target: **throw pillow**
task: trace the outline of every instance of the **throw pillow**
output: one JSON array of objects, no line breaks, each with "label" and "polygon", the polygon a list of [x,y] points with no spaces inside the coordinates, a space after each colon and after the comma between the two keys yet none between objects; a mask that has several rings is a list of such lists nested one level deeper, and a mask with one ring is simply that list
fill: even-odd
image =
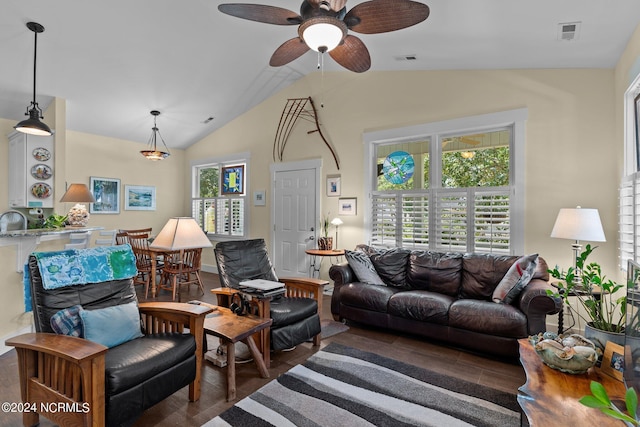
[{"label": "throw pillow", "polygon": [[80,315],[82,322],[84,337],[89,340],[99,343],[111,348],[128,341],[143,336],[141,330],[139,312],[136,302],[124,304],[93,310],[81,310]]},{"label": "throw pillow", "polygon": [[61,310],[54,314],[50,319],[50,323],[51,327],[56,334],[66,335],[78,337],[83,337],[81,319],[79,314],[82,309],[81,305],[74,305],[74,306]]},{"label": "throw pillow", "polygon": [[384,283],[377,273],[368,255],[360,251],[355,251],[345,250],[345,257],[349,265],[354,272],[359,282],[377,285],[384,285]]},{"label": "throw pillow", "polygon": [[494,302],[498,303],[511,304],[523,290],[525,286],[529,283],[538,264],[538,254],[531,254],[533,255],[524,256],[515,261],[511,266],[494,291],[492,298]]}]

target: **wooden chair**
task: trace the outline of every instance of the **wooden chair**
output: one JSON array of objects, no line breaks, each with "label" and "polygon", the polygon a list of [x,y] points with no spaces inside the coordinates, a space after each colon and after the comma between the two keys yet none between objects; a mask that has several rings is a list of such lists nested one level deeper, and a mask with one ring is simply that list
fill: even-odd
[{"label": "wooden chair", "polygon": [[[15,347],[17,352],[21,394],[13,399],[33,405],[34,411],[23,411],[23,426],[38,425],[40,414],[61,426],[81,426],[131,425],[144,411],[187,385],[189,389],[188,397],[191,402],[199,400],[204,333],[203,328],[204,317],[212,310],[207,306],[166,302],[138,303],[143,336],[110,348],[87,339],[53,333],[50,318],[60,310],[81,303],[84,310],[95,310],[138,301],[130,278],[45,290],[36,257],[31,255],[28,264],[36,333],[27,333],[7,340],[6,345]],[[42,410],[46,407],[60,408],[63,404],[65,408],[76,407],[77,411]]]},{"label": "wooden chair", "polygon": [[[145,286],[145,298],[148,298],[149,287],[151,280],[153,267],[151,257],[156,255],[149,250],[149,235],[141,233],[132,234],[126,233],[128,243],[130,244],[136,259],[136,266],[138,270],[138,274],[134,280],[134,284],[140,284]],[[156,264],[156,274],[161,273],[162,272],[163,264],[157,261]]]},{"label": "wooden chair", "polygon": [[98,246],[112,246],[116,244],[116,230],[104,230],[99,232],[100,237],[95,240],[95,245]]},{"label": "wooden chair", "polygon": [[152,228],[144,228],[142,229],[119,229],[118,232],[121,233],[125,233],[129,235],[147,235],[147,239],[151,234],[152,230]]},{"label": "wooden chair", "polygon": [[183,285],[197,284],[204,295],[204,288],[200,277],[202,248],[196,248],[192,249],[187,249],[182,251],[169,254],[164,258],[163,275],[165,284],[160,288],[172,290],[172,299],[176,300],[176,291],[180,297],[180,286]]},{"label": "wooden chair", "polygon": [[69,234],[69,238],[70,242],[65,245],[65,249],[85,249],[90,247],[90,241],[91,231],[85,231],[83,232],[74,232]]},{"label": "wooden chair", "polygon": [[115,244],[117,245],[121,245],[128,244],[129,242],[128,236],[126,232],[120,232],[120,231],[115,234]]}]

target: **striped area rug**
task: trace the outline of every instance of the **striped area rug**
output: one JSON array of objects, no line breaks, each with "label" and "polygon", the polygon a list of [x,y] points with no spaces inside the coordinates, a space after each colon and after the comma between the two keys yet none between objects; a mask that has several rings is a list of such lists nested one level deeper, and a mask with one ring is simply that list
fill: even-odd
[{"label": "striped area rug", "polygon": [[450,377],[377,355],[337,344],[332,343],[310,358],[303,364],[296,366],[258,390],[204,425],[208,427],[219,426],[385,426],[431,426],[435,427],[470,426],[520,426],[520,413],[515,394],[506,393]]}]

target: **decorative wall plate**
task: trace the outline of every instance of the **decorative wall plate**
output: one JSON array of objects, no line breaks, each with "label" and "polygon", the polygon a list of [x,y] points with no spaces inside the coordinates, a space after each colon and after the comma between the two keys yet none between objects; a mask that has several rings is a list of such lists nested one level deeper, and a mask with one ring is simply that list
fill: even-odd
[{"label": "decorative wall plate", "polygon": [[51,158],[51,154],[49,150],[43,147],[38,147],[33,150],[32,154],[35,159],[39,161],[46,161],[50,159]]},{"label": "decorative wall plate", "polygon": [[33,196],[39,199],[45,199],[51,196],[52,192],[51,188],[48,184],[44,183],[36,183],[31,186],[31,192]]},{"label": "decorative wall plate", "polygon": [[414,175],[414,161],[412,157],[409,153],[402,151],[397,151],[388,155],[383,162],[383,173],[386,180],[391,183],[396,184],[401,184],[406,182]]},{"label": "decorative wall plate", "polygon": [[52,174],[52,171],[50,167],[44,164],[35,164],[31,169],[31,174],[33,178],[45,180],[51,178]]}]

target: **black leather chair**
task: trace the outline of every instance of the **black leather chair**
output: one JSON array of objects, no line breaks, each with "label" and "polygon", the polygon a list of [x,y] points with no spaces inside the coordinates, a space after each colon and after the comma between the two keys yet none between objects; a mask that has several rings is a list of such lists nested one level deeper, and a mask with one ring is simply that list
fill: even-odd
[{"label": "black leather chair", "polygon": [[[130,425],[147,409],[184,387],[189,385],[189,401],[197,401],[200,395],[200,388],[204,318],[211,309],[204,306],[164,302],[138,303],[143,336],[110,348],[86,339],[54,334],[49,320],[57,311],[79,304],[86,310],[105,308],[138,301],[132,279],[113,280],[98,283],[63,287],[51,290],[45,289],[36,258],[31,254],[28,265],[36,333],[28,333],[7,340],[6,344],[17,348],[22,400],[31,404],[63,402],[68,405],[77,404],[78,411],[45,412],[40,414],[61,425],[110,426]],[[28,412],[23,415],[23,425],[37,425],[39,413]]]},{"label": "black leather chair", "polygon": [[245,280],[260,279],[284,282],[286,292],[284,296],[274,297],[271,301],[269,314],[273,321],[271,328],[271,349],[276,351],[290,348],[313,338],[314,345],[319,345],[321,328],[319,315],[322,309],[322,291],[327,281],[304,277],[286,278],[278,278],[269,256],[264,239],[253,239],[251,240],[219,242],[214,249],[220,280],[224,287],[237,288],[240,282]]}]

